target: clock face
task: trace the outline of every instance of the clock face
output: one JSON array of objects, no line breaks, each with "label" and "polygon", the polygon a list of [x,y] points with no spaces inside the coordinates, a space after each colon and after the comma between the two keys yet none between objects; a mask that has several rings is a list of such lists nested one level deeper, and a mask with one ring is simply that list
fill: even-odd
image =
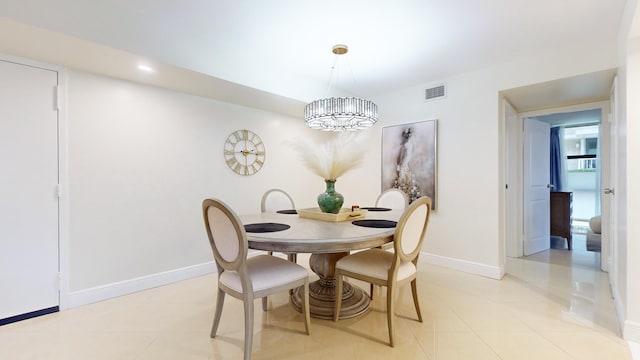
[{"label": "clock face", "polygon": [[266,155],[264,144],[258,135],[251,131],[247,130],[236,130],[228,136],[224,146],[224,154],[225,160],[230,169],[239,174],[245,176],[253,175],[260,170],[264,163]]}]

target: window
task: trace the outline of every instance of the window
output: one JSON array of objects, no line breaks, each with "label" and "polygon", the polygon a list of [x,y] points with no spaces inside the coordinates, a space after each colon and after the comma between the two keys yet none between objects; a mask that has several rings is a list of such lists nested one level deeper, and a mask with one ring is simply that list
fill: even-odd
[{"label": "window", "polygon": [[595,155],[597,154],[597,137],[595,138],[586,138],[585,141],[585,152],[586,154]]},{"label": "window", "polygon": [[595,171],[597,164],[599,125],[589,125],[585,126],[566,127],[564,141],[567,154],[567,170],[570,172]]}]

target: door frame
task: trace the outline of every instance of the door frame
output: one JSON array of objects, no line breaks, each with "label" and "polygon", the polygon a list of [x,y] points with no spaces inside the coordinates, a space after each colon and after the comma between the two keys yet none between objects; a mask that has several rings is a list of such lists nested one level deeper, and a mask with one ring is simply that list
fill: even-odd
[{"label": "door frame", "polygon": [[[601,208],[606,210],[601,211],[608,216],[601,216],[602,226],[602,249],[607,245],[606,253],[601,252],[602,270],[610,272],[609,280],[613,290],[617,289],[618,263],[617,259],[618,249],[617,233],[615,229],[618,217],[617,210],[617,202],[615,191],[618,187],[617,169],[619,160],[618,149],[618,108],[617,104],[618,100],[618,81],[616,76],[611,84],[610,99],[610,105],[606,123],[608,144],[608,173],[606,177],[602,175],[603,180],[601,191],[602,200],[603,200]],[[614,193],[610,195],[604,193],[605,188],[613,189]]]},{"label": "door frame", "polygon": [[58,80],[58,90],[57,94],[58,112],[58,178],[59,184],[58,215],[58,271],[59,293],[59,310],[69,308],[69,222],[68,179],[68,133],[67,108],[67,72],[66,68],[54,65],[8,55],[0,53],[0,60],[11,62],[22,65],[31,66],[57,72]]},{"label": "door frame", "polygon": [[[523,246],[524,236],[524,219],[521,213],[512,213],[503,210],[512,206],[514,201],[519,201],[519,205],[521,212],[524,205],[522,201],[524,194],[524,180],[523,170],[524,162],[521,157],[521,161],[516,164],[517,170],[508,168],[506,161],[502,161],[502,166],[506,167],[500,172],[503,174],[502,189],[508,185],[508,191],[511,192],[510,196],[505,196],[502,213],[502,238],[505,243],[505,248],[514,248],[519,249]],[[606,122],[606,118],[609,113],[610,106],[610,102],[608,100],[594,102],[522,112],[517,113],[517,126],[522,129],[524,118],[554,114],[558,113],[597,109],[601,109],[601,124]],[[608,130],[601,126],[600,142],[601,158],[601,179],[603,180],[609,177],[609,145]],[[520,153],[522,153],[523,139],[523,131],[508,132],[504,130],[503,135],[503,143],[518,144]],[[514,222],[520,231],[518,238],[509,238],[505,236],[505,232],[506,224]],[[601,201],[603,228],[608,228],[608,218],[605,225],[605,208],[608,212],[608,199],[604,198],[600,192]],[[511,179],[507,182],[506,174],[513,174],[518,177],[515,179]],[[507,122],[506,116],[502,116],[501,122]],[[504,124],[503,129],[507,130],[510,125]],[[601,182],[603,189],[606,183]],[[512,242],[507,246],[506,242]],[[604,257],[601,263],[605,263]]]},{"label": "door frame", "polygon": [[[504,155],[502,164],[503,168],[503,176],[504,180],[501,189],[500,194],[504,194],[502,201],[503,210],[501,216],[504,220],[508,213],[513,219],[521,219],[523,216],[523,196],[517,196],[522,191],[523,183],[522,179],[523,166],[521,166],[523,155],[522,133],[523,125],[522,118],[518,115],[517,111],[509,101],[503,98],[501,108],[502,112],[504,135],[504,147],[503,151]],[[522,257],[524,253],[524,241],[516,239],[523,239],[523,222],[513,221],[503,221],[503,225],[505,253],[506,257]]]}]

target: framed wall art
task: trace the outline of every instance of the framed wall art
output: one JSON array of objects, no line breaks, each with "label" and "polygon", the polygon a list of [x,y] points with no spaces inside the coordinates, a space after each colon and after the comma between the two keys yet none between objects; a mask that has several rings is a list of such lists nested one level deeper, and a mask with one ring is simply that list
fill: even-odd
[{"label": "framed wall art", "polygon": [[436,209],[437,200],[436,195],[437,174],[436,169],[437,156],[436,152],[437,126],[436,119],[425,121],[384,127],[382,131],[382,191],[392,188],[396,188],[405,192],[409,197],[411,202],[424,195],[429,196],[432,200],[432,209]]}]

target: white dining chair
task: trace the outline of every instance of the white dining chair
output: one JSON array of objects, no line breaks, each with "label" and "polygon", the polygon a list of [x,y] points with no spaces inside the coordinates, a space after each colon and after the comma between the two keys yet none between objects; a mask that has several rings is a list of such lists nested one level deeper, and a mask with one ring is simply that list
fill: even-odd
[{"label": "white dining chair", "polygon": [[419,321],[423,322],[419,304],[416,281],[418,260],[427,229],[431,208],[431,198],[424,196],[414,201],[405,211],[398,221],[394,235],[394,253],[375,248],[352,254],[338,260],[335,269],[335,275],[337,282],[334,315],[334,321],[338,321],[341,306],[344,276],[362,280],[370,283],[387,287],[387,317],[390,347],[395,345],[394,319],[395,315],[395,301],[398,287],[410,283],[415,307]]},{"label": "white dining chair", "polygon": [[309,278],[307,269],[299,265],[277,257],[267,255],[263,255],[247,258],[248,250],[248,241],[244,227],[236,214],[225,204],[221,201],[216,199],[205,199],[202,204],[203,214],[206,229],[218,272],[218,287],[215,314],[211,331],[211,337],[215,338],[221,315],[226,293],[244,302],[244,359],[250,359],[252,350],[254,310],[254,299],[261,298],[263,310],[267,311],[267,296],[279,292],[296,288],[300,286],[304,287],[304,304],[303,308],[306,334],[310,334],[309,285]]},{"label": "white dining chair", "polygon": [[[410,200],[409,196],[403,191],[396,188],[391,188],[382,192],[378,197],[376,201],[376,207],[384,208],[388,208],[394,210],[404,210],[409,206]],[[382,244],[379,248],[386,250],[390,249],[394,246],[391,242],[383,245]],[[373,283],[370,286],[370,298],[373,299]]]},{"label": "white dining chair", "polygon": [[398,189],[394,188],[390,188],[380,194],[377,199],[375,206],[393,209],[399,209],[403,210],[409,205],[410,199],[406,193]]},{"label": "white dining chair", "polygon": [[295,209],[294,202],[290,195],[283,190],[275,188],[266,191],[262,196],[260,208],[261,212],[276,212],[280,210],[290,210]]},{"label": "white dining chair", "polygon": [[[275,188],[266,191],[263,195],[261,199],[260,209],[262,213],[269,212],[274,213],[281,210],[295,210],[295,206],[294,202],[292,198],[288,193],[281,189]],[[286,253],[288,260],[293,262],[297,262],[297,253]],[[273,255],[273,251],[269,251],[268,254]]]}]

